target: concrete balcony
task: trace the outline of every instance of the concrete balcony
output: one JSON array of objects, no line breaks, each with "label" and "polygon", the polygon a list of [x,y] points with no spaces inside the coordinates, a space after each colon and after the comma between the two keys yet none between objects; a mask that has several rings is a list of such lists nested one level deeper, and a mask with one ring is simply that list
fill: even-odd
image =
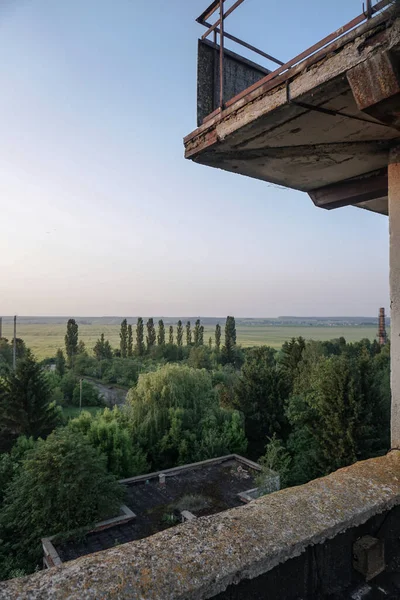
[{"label": "concrete balcony", "polygon": [[[198,93],[199,127],[184,139],[185,157],[196,162],[309,193],[315,205],[326,208],[354,205],[388,215],[388,188],[387,169],[390,149],[399,143],[400,127],[398,107],[400,95],[400,29],[399,8],[380,1],[377,6],[384,9],[355,27],[349,24],[331,36],[334,40],[327,44],[320,43],[271,73],[264,73],[244,59],[224,51],[223,104],[209,115],[205,115],[205,108],[215,106],[212,102],[221,89],[219,63],[220,45],[203,48],[204,40],[199,45]],[[217,74],[215,88],[209,83],[213,64]]]},{"label": "concrete balcony", "polygon": [[305,485],[276,492],[245,505],[216,515],[196,519],[147,538],[83,557],[26,578],[16,579],[0,584],[0,600],[40,600],[110,599],[127,600],[199,600],[210,598],[237,600],[267,598],[271,600],[368,598],[377,597],[400,598],[400,451],[392,451],[386,456],[358,463]]}]

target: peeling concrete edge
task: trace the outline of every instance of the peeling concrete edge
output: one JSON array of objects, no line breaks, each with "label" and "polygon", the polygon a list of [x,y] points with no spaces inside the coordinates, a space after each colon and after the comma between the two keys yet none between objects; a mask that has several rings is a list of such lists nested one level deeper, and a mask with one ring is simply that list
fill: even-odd
[{"label": "peeling concrete edge", "polygon": [[360,526],[371,518],[400,504],[400,451],[393,451],[386,456],[361,462],[296,488],[290,488],[265,496],[246,505],[209,517],[202,517],[193,522],[178,526],[145,539],[87,556],[46,572],[0,584],[0,599],[45,600],[52,598],[63,600],[93,599],[144,600],[205,600],[223,591],[230,585],[245,579],[252,579],[301,554],[310,546],[322,543],[352,528]]},{"label": "peeling concrete edge", "polygon": [[160,475],[164,475],[167,477],[171,477],[178,474],[198,468],[220,464],[230,460],[234,460],[247,466],[254,470],[260,471],[261,467],[259,464],[237,454],[231,454],[223,456],[180,466],[162,470],[124,479],[120,479],[119,482],[124,485],[128,485],[152,479],[158,479]]},{"label": "peeling concrete edge", "polygon": [[[282,77],[280,74],[277,78],[274,86],[263,90],[263,86],[241,99],[231,106],[184,138],[185,158],[193,160],[207,150],[208,146],[222,141],[236,130],[245,125],[235,124],[233,128],[227,125],[245,112],[249,111],[251,106],[262,103],[267,98],[272,98],[277,94],[277,98],[272,102],[273,106],[260,111],[257,119],[286,105],[286,93],[285,89],[286,81],[281,81]],[[303,96],[307,96],[307,90],[300,92],[296,89],[301,78],[310,74],[312,70],[322,62],[327,62],[333,59],[341,52],[352,45],[357,46],[363,40],[370,36],[372,31],[379,28],[384,22],[389,22],[393,13],[392,9],[388,9],[372,19],[375,22],[364,23],[338,40],[341,44],[339,49],[334,53],[325,52],[324,58],[316,59],[315,64],[306,65],[304,61],[293,67],[287,81],[291,81],[293,99],[301,100]],[[398,38],[394,39],[390,31],[386,39],[387,50],[399,43]],[[365,61],[374,49],[370,49],[366,55],[358,60],[357,65]],[[211,143],[207,143],[207,136],[215,138]],[[312,86],[317,87],[327,82],[325,81]],[[273,80],[264,85],[272,84]],[[329,50],[328,46],[322,50]],[[389,27],[393,28],[393,22]]]},{"label": "peeling concrete edge", "polygon": [[[120,525],[131,521],[136,518],[136,514],[126,505],[122,505],[120,508],[122,514],[112,518],[96,523],[93,529],[89,530],[86,535],[107,529],[117,525]],[[55,546],[57,543],[57,534],[51,536],[42,538],[41,541],[45,556],[50,556],[54,566],[58,566],[64,563],[63,562]]]}]

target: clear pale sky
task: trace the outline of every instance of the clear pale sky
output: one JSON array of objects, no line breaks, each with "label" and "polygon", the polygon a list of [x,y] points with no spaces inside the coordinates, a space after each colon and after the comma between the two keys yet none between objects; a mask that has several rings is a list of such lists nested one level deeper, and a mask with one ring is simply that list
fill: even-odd
[{"label": "clear pale sky", "polygon": [[[388,218],[350,207],[330,212],[316,209],[307,195],[184,161],[182,138],[196,127],[196,39],[203,29],[194,22],[209,0],[2,0],[0,12],[0,104],[1,126],[0,153],[0,313],[26,315],[201,315],[205,316],[352,315],[376,315],[380,306],[388,306]],[[230,31],[286,61],[361,12],[360,0],[318,0],[277,2],[266,0],[247,0],[229,20]]]}]

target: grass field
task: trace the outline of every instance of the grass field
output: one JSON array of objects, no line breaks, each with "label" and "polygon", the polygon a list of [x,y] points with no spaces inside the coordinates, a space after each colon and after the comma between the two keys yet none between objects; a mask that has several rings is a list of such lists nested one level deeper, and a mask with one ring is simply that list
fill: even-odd
[{"label": "grass field", "polygon": [[[292,337],[302,336],[307,339],[322,340],[327,340],[343,336],[349,342],[360,340],[364,338],[375,339],[377,331],[375,326],[334,327],[322,326],[268,326],[258,325],[252,326],[238,325],[237,330],[238,343],[245,347],[265,344],[279,349],[284,342]],[[27,324],[21,323],[18,327],[17,335],[22,338],[38,359],[54,356],[58,348],[63,348],[66,325],[56,324]],[[79,325],[79,339],[84,341],[88,349],[92,348],[102,332],[114,348],[119,346],[119,325],[94,324],[92,325]],[[11,340],[12,336],[12,324],[3,324],[3,335]],[[214,328],[205,327],[204,340],[207,344],[210,336],[214,337]]]}]

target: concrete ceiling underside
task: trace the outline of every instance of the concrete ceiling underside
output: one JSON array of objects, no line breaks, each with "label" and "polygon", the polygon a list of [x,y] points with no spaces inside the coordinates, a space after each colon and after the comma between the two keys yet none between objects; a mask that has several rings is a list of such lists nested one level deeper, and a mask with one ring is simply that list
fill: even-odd
[{"label": "concrete ceiling underside", "polygon": [[[387,168],[390,150],[399,143],[400,128],[397,116],[400,112],[400,88],[398,52],[400,41],[400,24],[398,18],[359,37],[354,33],[354,39],[339,51],[284,84],[270,90],[266,94],[252,97],[246,102],[242,100],[213,120],[207,123],[185,139],[186,157],[203,164],[309,193],[316,206],[330,209],[350,204],[387,215]],[[375,82],[374,71],[378,73]]]}]

